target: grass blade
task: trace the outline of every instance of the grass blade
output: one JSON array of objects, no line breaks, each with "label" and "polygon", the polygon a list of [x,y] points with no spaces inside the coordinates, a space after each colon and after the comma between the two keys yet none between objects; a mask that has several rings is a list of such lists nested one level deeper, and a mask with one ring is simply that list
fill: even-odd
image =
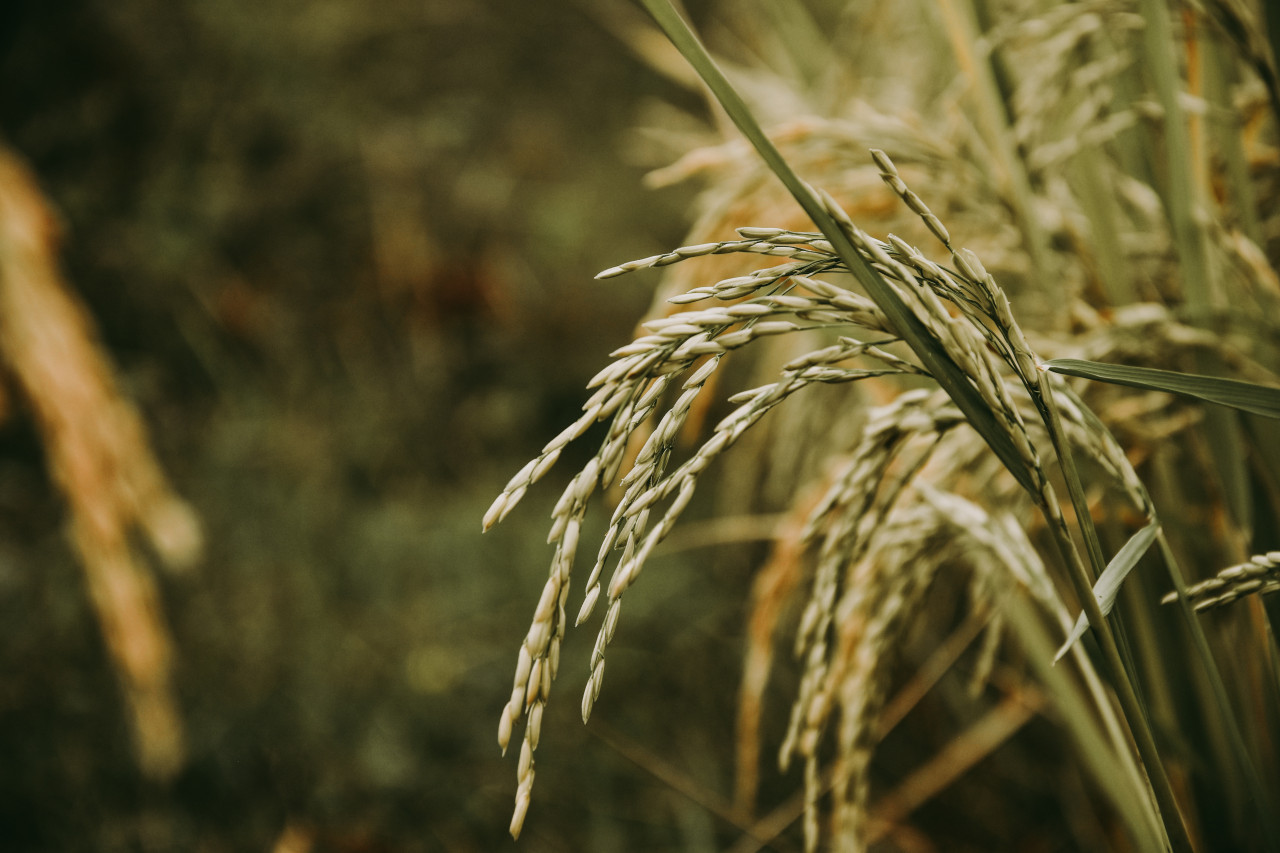
[{"label": "grass blade", "polygon": [[1056,373],[1142,389],[1171,393],[1271,418],[1280,418],[1280,389],[1230,379],[1150,368],[1111,364],[1075,359],[1052,359],[1043,363],[1043,367]]},{"label": "grass blade", "polygon": [[[1096,630],[1103,657],[1112,676],[1117,699],[1121,705],[1138,753],[1145,768],[1163,825],[1173,850],[1189,852],[1193,849],[1187,829],[1137,691],[1136,676],[1127,670],[1114,633],[1093,594],[1086,571],[1068,535],[1061,514],[1050,505],[1044,508],[1050,529],[1062,557],[1072,569],[1068,575],[1075,587],[1089,624]],[[1043,373],[1039,378],[1037,403],[1058,455],[1060,465],[1068,486],[1078,525],[1086,541],[1091,562],[1103,573],[1101,549],[1074,458],[1074,452],[1066,440],[1060,416],[1047,375]]]},{"label": "grass blade", "polygon": [[831,244],[842,261],[890,320],[902,338],[921,360],[930,373],[966,416],[969,422],[1023,487],[1034,494],[1039,488],[1018,451],[981,396],[947,352],[886,281],[861,256],[838,222],[827,211],[817,193],[800,179],[786,162],[694,33],[667,0],[641,0],[644,6],[667,36],[705,82],[731,119]]},{"label": "grass blade", "polygon": [[[1140,6],[1145,22],[1143,33],[1144,55],[1152,84],[1162,108],[1167,171],[1163,195],[1181,269],[1182,293],[1185,307],[1198,325],[1210,309],[1225,307],[1228,298],[1210,256],[1206,223],[1210,222],[1210,174],[1205,142],[1203,117],[1182,107],[1182,65],[1186,66],[1188,94],[1198,97],[1204,95],[1201,71],[1205,64],[1199,60],[1201,33],[1192,16],[1185,17],[1180,40],[1174,37],[1168,0],[1141,0]],[[1218,410],[1207,411],[1203,429],[1235,522],[1247,536],[1252,514],[1250,488],[1244,465],[1244,451],[1238,422]],[[1202,356],[1197,359],[1197,370],[1218,370],[1214,359]],[[1179,57],[1175,47],[1181,42],[1186,55]]]},{"label": "grass blade", "polygon": [[[1111,560],[1094,585],[1093,591],[1103,615],[1109,614],[1113,608],[1122,583],[1155,540],[1159,525],[1153,521],[1133,535]],[[1083,610],[1078,616],[1071,632],[1054,657],[1055,663],[1063,657],[1085,632],[1089,626]]]},{"label": "grass blade", "polygon": [[[641,0],[646,9],[706,83],[727,114],[832,245],[839,257],[893,324],[901,336],[1005,466],[1031,495],[1041,495],[1043,490],[1012,441],[977,390],[947,352],[884,279],[861,256],[839,222],[829,213],[821,197],[792,171],[688,25],[667,0]],[[1091,617],[1099,623],[1101,632],[1112,652],[1109,657],[1129,726],[1135,736],[1175,851],[1191,851],[1191,845],[1156,747],[1104,619],[1098,611],[1086,580],[1080,589]],[[1074,546],[1065,538],[1060,544],[1069,550]]]},{"label": "grass blade", "polygon": [[1049,661],[1052,642],[1033,605],[1022,591],[1008,590],[1002,595],[1001,606],[1012,631],[1028,654],[1027,659],[1051,697],[1056,716],[1068,736],[1075,744],[1082,765],[1116,809],[1130,833],[1137,849],[1147,851],[1164,851],[1168,849],[1162,828],[1151,823],[1157,816],[1148,812],[1147,801],[1137,785],[1123,783],[1128,772],[1099,725],[1096,712],[1082,698],[1067,669],[1053,666]]},{"label": "grass blade", "polygon": [[1276,825],[1273,809],[1266,800],[1262,777],[1251,756],[1220,671],[1216,665],[1203,630],[1188,594],[1186,581],[1172,548],[1162,531],[1158,538],[1160,549],[1172,582],[1178,594],[1177,603],[1189,628],[1190,637],[1201,659],[1207,662],[1204,671],[1219,712],[1226,724],[1224,733],[1240,773],[1247,781],[1249,789],[1254,793],[1254,806],[1269,850],[1280,850],[1280,832]]}]

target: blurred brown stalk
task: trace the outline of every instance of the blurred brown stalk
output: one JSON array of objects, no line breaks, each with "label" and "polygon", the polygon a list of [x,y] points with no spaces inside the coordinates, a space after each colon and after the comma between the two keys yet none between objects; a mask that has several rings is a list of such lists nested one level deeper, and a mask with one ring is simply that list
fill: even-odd
[{"label": "blurred brown stalk", "polygon": [[172,690],[172,642],[161,612],[156,584],[130,540],[135,527],[140,528],[165,564],[178,569],[192,564],[202,547],[198,522],[188,506],[174,495],[150,450],[138,412],[121,395],[105,352],[97,341],[91,317],[63,282],[56,259],[60,236],[57,220],[28,168],[6,147],[0,144],[0,355],[42,438],[50,472],[69,504],[71,535],[85,571],[90,596],[127,699],[139,765],[148,776],[166,779],[178,770],[184,759],[183,729]]}]

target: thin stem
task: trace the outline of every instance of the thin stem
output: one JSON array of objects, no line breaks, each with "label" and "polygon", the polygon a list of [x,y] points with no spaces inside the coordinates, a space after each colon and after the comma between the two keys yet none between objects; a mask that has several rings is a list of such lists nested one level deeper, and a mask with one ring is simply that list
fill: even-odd
[{"label": "thin stem", "polygon": [[[1002,609],[1039,679],[1051,695],[1068,736],[1075,739],[1080,760],[1123,815],[1141,849],[1167,849],[1167,837],[1145,791],[1139,800],[1133,796],[1133,787],[1120,785],[1114,767],[1104,759],[1111,753],[1107,748],[1107,740],[1097,728],[1096,719],[1072,683],[1066,670],[1052,665],[1053,647],[1046,630],[1021,591],[1007,590],[1002,593]],[[1090,668],[1082,664],[1081,669],[1099,701],[1106,701],[1105,692]],[[1103,717],[1110,731],[1114,716],[1104,712]],[[1085,653],[1078,645],[1072,652],[1083,657]],[[1132,762],[1132,752],[1126,749],[1123,754]],[[1139,826],[1148,829],[1146,833],[1139,833]],[[1131,765],[1121,759],[1126,768]]]},{"label": "thin stem", "polygon": [[[1194,323],[1202,326],[1209,311],[1224,301],[1209,254],[1205,223],[1207,216],[1207,168],[1204,155],[1203,122],[1192,115],[1189,128],[1179,98],[1180,79],[1167,0],[1142,0],[1141,8],[1145,21],[1144,50],[1156,92],[1164,114],[1164,127],[1167,150],[1166,201],[1182,275],[1182,297]],[[1251,520],[1250,489],[1244,466],[1244,453],[1238,420],[1233,415],[1208,409],[1205,422],[1209,443],[1234,522],[1245,531]],[[1199,50],[1195,37],[1194,18],[1189,15],[1186,19],[1188,50],[1188,68],[1194,89],[1199,90]],[[1196,369],[1213,373],[1213,361],[1202,357]]]},{"label": "thin stem", "polygon": [[[1189,853],[1193,848],[1169,779],[1130,674],[1125,667],[1112,629],[1102,612],[1092,589],[1092,579],[1079,554],[1056,505],[1044,500],[1040,507],[1046,514],[1055,543],[1069,569],[1068,573],[1090,625],[1094,630],[1122,710],[1132,733],[1174,850]],[[1047,374],[1040,373],[1037,402],[1057,453],[1072,499],[1078,524],[1084,535],[1097,572],[1105,564],[1071,449],[1067,442]]]},{"label": "thin stem", "polygon": [[1239,772],[1247,778],[1260,824],[1269,850],[1280,850],[1280,834],[1277,830],[1273,809],[1265,799],[1265,791],[1260,773],[1251,758],[1229,698],[1225,684],[1213,658],[1208,642],[1188,595],[1185,579],[1173,550],[1162,530],[1156,538],[1174,587],[1178,594],[1177,600],[1198,655],[1209,664],[1203,667],[1220,714],[1226,723],[1227,736]]}]

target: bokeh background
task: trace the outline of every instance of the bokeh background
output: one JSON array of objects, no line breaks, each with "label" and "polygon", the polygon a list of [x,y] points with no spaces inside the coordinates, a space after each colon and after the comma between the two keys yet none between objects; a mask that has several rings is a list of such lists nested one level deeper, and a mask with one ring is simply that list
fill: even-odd
[{"label": "bokeh background", "polygon": [[[0,433],[0,849],[8,851],[376,851],[517,849],[506,833],[515,784],[515,758],[499,756],[495,734],[518,648],[548,564],[544,521],[563,478],[555,473],[507,523],[482,538],[479,519],[509,476],[579,411],[584,385],[649,304],[654,278],[594,283],[595,271],[680,244],[693,188],[645,189],[642,175],[662,162],[661,146],[636,130],[655,103],[699,111],[698,100],[628,52],[598,4],[430,0],[173,3],[162,0],[27,0],[4,5],[0,73],[0,132],[32,170],[62,224],[66,284],[86,304],[124,395],[138,407],[160,466],[203,525],[203,555],[187,573],[166,573],[144,544],[173,644],[173,684],[185,738],[185,762],[166,780],[140,771],[119,670],[104,641],[41,432],[21,394],[7,393]],[[591,727],[576,719],[591,635],[571,636],[544,733],[533,809],[519,850],[717,849],[713,801],[727,793],[742,614],[751,564],[749,546],[669,552],[634,596]]]}]

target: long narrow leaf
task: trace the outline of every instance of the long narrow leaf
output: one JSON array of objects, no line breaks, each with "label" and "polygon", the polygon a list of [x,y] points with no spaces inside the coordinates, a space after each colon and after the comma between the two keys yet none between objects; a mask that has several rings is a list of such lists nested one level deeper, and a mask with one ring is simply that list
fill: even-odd
[{"label": "long narrow leaf", "polygon": [[1167,392],[1272,418],[1280,418],[1280,389],[1236,380],[1150,368],[1111,364],[1075,359],[1052,359],[1043,363],[1044,367],[1052,372],[1148,390]]},{"label": "long narrow leaf", "polygon": [[1124,783],[1130,772],[1100,725],[1098,712],[1086,703],[1078,686],[1074,685],[1066,671],[1052,666],[1047,660],[1051,645],[1051,640],[1035,605],[1024,595],[1012,590],[1005,590],[1001,597],[1002,610],[1019,642],[1027,651],[1027,660],[1052,698],[1056,713],[1068,737],[1073,739],[1082,765],[1117,809],[1135,842],[1136,849],[1144,851],[1167,851],[1158,817],[1144,800],[1141,784]]},{"label": "long narrow leaf", "polygon": [[796,175],[761,128],[740,96],[728,81],[695,34],[667,0],[641,0],[644,6],[667,36],[704,81],[731,119],[831,244],[842,261],[886,315],[902,338],[921,360],[935,380],[948,394],[976,430],[1024,488],[1034,493],[1038,487],[1010,438],[981,396],[944,348],[912,312],[888,283],[861,256],[839,224],[824,208],[816,193]]},{"label": "long narrow leaf", "polygon": [[[1117,553],[1109,563],[1094,585],[1093,592],[1103,614],[1109,614],[1113,608],[1122,583],[1154,541],[1159,528],[1158,523],[1152,522],[1137,532]],[[1069,635],[1054,657],[1056,664],[1083,635],[1089,626],[1083,610],[1078,616]]]}]

